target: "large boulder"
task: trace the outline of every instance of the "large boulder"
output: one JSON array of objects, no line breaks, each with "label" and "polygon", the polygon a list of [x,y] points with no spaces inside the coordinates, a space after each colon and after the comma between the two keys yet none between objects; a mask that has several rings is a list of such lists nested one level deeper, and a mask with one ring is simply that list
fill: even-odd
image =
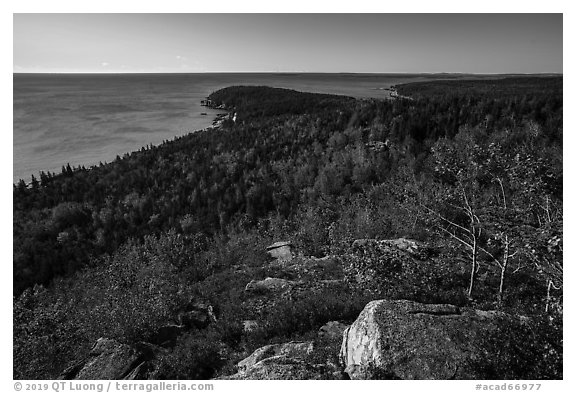
[{"label": "large boulder", "polygon": [[156,357],[158,349],[151,345],[142,343],[141,345],[133,346],[126,345],[112,339],[100,338],[92,348],[87,358],[63,371],[58,379],[98,380],[142,379],[147,367],[147,363]]},{"label": "large boulder", "polygon": [[519,361],[521,347],[526,344],[520,341],[521,334],[513,334],[525,330],[522,320],[503,313],[487,312],[459,308],[448,304],[423,304],[405,300],[392,301],[384,300],[376,300],[367,304],[357,319],[344,333],[340,355],[350,379],[489,379],[504,378],[508,379],[530,377],[529,371],[520,367],[511,367],[510,363]]}]

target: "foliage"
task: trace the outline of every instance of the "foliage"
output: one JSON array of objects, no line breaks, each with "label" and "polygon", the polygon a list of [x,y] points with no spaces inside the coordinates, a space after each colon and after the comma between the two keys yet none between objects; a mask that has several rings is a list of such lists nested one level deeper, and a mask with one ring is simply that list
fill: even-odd
[{"label": "foliage", "polygon": [[[368,301],[380,297],[503,309],[513,314],[530,314],[549,322],[526,334],[536,345],[526,354],[545,359],[539,376],[557,378],[561,356],[562,287],[563,283],[562,95],[561,78],[508,78],[500,80],[447,81],[397,86],[399,93],[414,98],[384,101],[364,100],[259,87],[232,87],[211,94],[212,102],[238,114],[236,122],[228,121],[223,128],[197,132],[119,157],[113,162],[89,168],[65,166],[60,174],[40,173],[40,179],[14,185],[13,260],[14,296],[14,376],[22,379],[55,378],[62,369],[85,356],[96,339],[103,336],[130,343],[149,339],[162,324],[170,323],[196,296],[213,305],[219,323],[183,337],[160,364],[162,378],[211,378],[244,350],[275,341],[308,335],[330,320],[352,321]],[[260,316],[262,328],[251,334],[243,333],[241,321],[257,316],[244,290],[248,281],[272,275],[294,278],[299,274],[270,268],[265,249],[271,242],[289,239],[304,256],[337,255],[351,286],[335,290],[311,288],[300,296],[278,299],[274,308]],[[349,248],[357,238],[387,239],[405,237],[433,243],[440,252],[421,261],[389,248],[361,254]],[[473,280],[472,301],[466,296]],[[477,248],[469,247],[472,234]]]},{"label": "foliage", "polygon": [[345,290],[341,290],[336,293],[332,290],[322,290],[318,291],[311,291],[302,295],[293,301],[289,300],[278,303],[264,318],[264,329],[263,334],[268,337],[284,337],[289,338],[296,334],[302,334],[311,330],[315,331],[327,322],[337,320],[352,322],[357,317],[368,301],[373,300],[370,296],[360,293]]},{"label": "foliage", "polygon": [[185,334],[179,338],[174,350],[160,359],[160,366],[155,376],[157,379],[176,380],[192,380],[209,379],[215,376],[216,371],[223,366],[224,362],[222,351],[222,347],[218,340],[219,337],[211,330],[204,332],[197,332]]}]

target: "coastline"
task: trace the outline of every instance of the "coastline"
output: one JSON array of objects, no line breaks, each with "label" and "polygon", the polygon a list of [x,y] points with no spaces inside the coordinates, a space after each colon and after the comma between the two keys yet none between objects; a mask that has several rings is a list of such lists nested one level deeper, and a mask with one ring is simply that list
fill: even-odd
[{"label": "coastline", "polygon": [[[185,136],[195,133],[205,131],[218,131],[223,127],[223,123],[227,120],[231,120],[235,121],[235,114],[233,115],[228,110],[228,109],[221,106],[217,106],[201,105],[213,110],[227,110],[223,113],[217,113],[212,119],[212,123],[210,126],[192,130],[185,132],[180,135],[176,135],[159,143],[150,143],[128,151],[125,151],[117,156],[123,157],[129,155],[136,154],[146,147],[157,148],[168,142],[174,141]],[[71,165],[74,171],[84,168],[88,170],[99,167],[99,164],[77,164],[66,163],[61,166]],[[48,169],[42,169],[36,174],[33,173],[29,174],[30,178],[33,176],[38,180],[41,172],[52,173],[55,177],[62,174],[59,172],[54,172]],[[17,185],[22,179],[28,187],[32,185],[32,181],[27,181],[22,177],[17,178],[13,176],[13,185]],[[109,161],[101,160],[100,164],[107,165],[114,161],[114,159]]]},{"label": "coastline", "polygon": [[[389,91],[374,89],[375,86],[386,87],[396,84],[425,79],[424,75],[368,74],[349,75],[345,74],[274,74],[264,73],[244,74],[233,73],[229,74],[155,74],[151,75],[131,74],[14,74],[13,183],[18,182],[21,178],[29,182],[33,173],[37,178],[42,170],[60,174],[61,167],[69,163],[74,166],[83,165],[87,167],[110,161],[116,157],[150,144],[157,145],[166,140],[210,127],[220,127],[220,119],[202,119],[200,101],[212,92],[228,86],[244,85],[249,86],[271,86],[306,92],[351,96],[359,99],[366,98],[389,99]],[[66,89],[67,93],[51,100],[41,99],[38,94],[50,94],[50,86]],[[105,87],[115,88],[106,93]],[[150,80],[155,87],[152,93]],[[213,114],[206,110],[208,117]],[[137,102],[132,97],[139,97]]]},{"label": "coastline", "polygon": [[[400,86],[429,81],[451,79],[444,75],[415,74],[411,75],[386,74],[380,75],[299,74],[294,76],[267,74],[184,75],[161,74],[144,76],[137,74],[103,75],[78,75],[74,74],[40,75],[17,74],[14,84],[13,163],[13,184],[22,179],[29,181],[33,173],[36,178],[42,170],[60,174],[61,167],[69,163],[73,166],[95,166],[150,144],[158,145],[175,137],[209,128],[218,129],[226,117],[217,115],[211,120],[202,115],[202,105],[197,102],[207,99],[206,94],[229,86],[242,85],[251,86],[264,85],[323,94],[345,95],[359,99],[413,99],[395,92]],[[69,93],[53,100],[39,99],[37,87],[38,81],[43,80],[47,86],[57,85],[68,88]],[[102,93],[103,82],[116,86],[122,83],[125,88],[111,95]],[[462,75],[461,80],[481,79],[498,79],[504,75],[477,75],[473,77]],[[150,93],[149,83],[142,84],[143,77],[153,78],[159,92]],[[100,99],[87,101],[76,99],[79,94]],[[133,102],[131,97],[141,97],[138,102]],[[210,109],[226,110],[226,108],[209,107]],[[50,91],[45,89],[38,91],[43,94]],[[34,112],[28,112],[30,108],[34,108]]]},{"label": "coastline", "polygon": [[[164,76],[150,83],[149,78],[138,76],[76,76],[60,75],[56,77],[49,76],[17,77],[14,82],[13,128],[12,139],[13,154],[12,165],[13,184],[22,179],[29,183],[33,174],[37,179],[41,172],[61,173],[62,166],[94,166],[149,145],[159,145],[164,141],[212,126],[216,115],[220,112],[200,106],[200,100],[216,88],[210,82],[199,78]],[[200,113],[207,112],[207,116]]]},{"label": "coastline", "polygon": [[214,105],[208,96],[203,100],[201,100],[200,105],[209,108],[213,110],[222,110],[226,112],[222,113],[217,113],[215,117],[212,122],[212,126],[211,129],[216,130],[221,128],[226,120],[232,120],[234,123],[236,120],[236,112],[232,116],[230,109],[223,105],[224,104],[218,105]]}]

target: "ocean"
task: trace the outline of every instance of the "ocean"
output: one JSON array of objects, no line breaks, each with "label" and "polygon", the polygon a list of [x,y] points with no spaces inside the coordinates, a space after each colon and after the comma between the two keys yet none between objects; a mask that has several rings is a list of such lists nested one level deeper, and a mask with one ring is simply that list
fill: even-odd
[{"label": "ocean", "polygon": [[262,85],[287,88],[303,91],[336,94],[365,98],[389,98],[389,86],[410,81],[429,80],[430,76],[399,74],[296,74],[289,73],[239,74],[13,74],[13,182],[23,179],[28,183],[33,173],[37,178],[40,171],[60,172],[63,165],[69,163],[73,166],[83,165],[87,167],[112,160],[118,155],[137,150],[149,144],[158,144],[165,140],[209,127],[218,111],[200,106],[200,101],[212,92],[224,87],[235,85]]}]

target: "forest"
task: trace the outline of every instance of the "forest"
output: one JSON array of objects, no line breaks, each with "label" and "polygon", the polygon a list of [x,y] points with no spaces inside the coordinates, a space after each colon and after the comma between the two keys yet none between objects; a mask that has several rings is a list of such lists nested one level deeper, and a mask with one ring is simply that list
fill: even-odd
[{"label": "forest", "polygon": [[[401,98],[380,100],[307,93],[268,87],[232,86],[213,93],[207,98],[231,114],[219,127],[191,133],[90,168],[63,166],[61,173],[42,172],[13,186],[14,379],[52,379],[86,356],[97,339],[104,336],[128,344],[151,342],[166,321],[176,319],[193,298],[212,305],[218,322],[184,335],[156,360],[152,379],[204,379],[230,375],[237,361],[262,345],[306,338],[328,321],[352,322],[370,299],[406,299],[424,303],[444,303],[529,317],[534,321],[528,332],[512,332],[534,343],[495,378],[519,375],[533,379],[562,379],[563,252],[562,77],[512,77],[490,80],[454,80],[412,83],[396,86]],[[357,239],[391,239],[403,237],[429,245],[430,253],[421,264],[382,265],[377,258],[354,258],[353,245]],[[245,290],[248,281],[272,276],[311,282],[300,296],[276,299],[273,307],[264,312],[254,307]],[[265,250],[271,243],[289,239],[301,258],[332,258],[334,265],[320,272],[301,274],[271,265]],[[342,276],[338,293],[311,284]],[[242,321],[258,319],[260,328],[248,333],[242,329]],[[366,271],[375,272],[373,280],[357,280]]]}]

